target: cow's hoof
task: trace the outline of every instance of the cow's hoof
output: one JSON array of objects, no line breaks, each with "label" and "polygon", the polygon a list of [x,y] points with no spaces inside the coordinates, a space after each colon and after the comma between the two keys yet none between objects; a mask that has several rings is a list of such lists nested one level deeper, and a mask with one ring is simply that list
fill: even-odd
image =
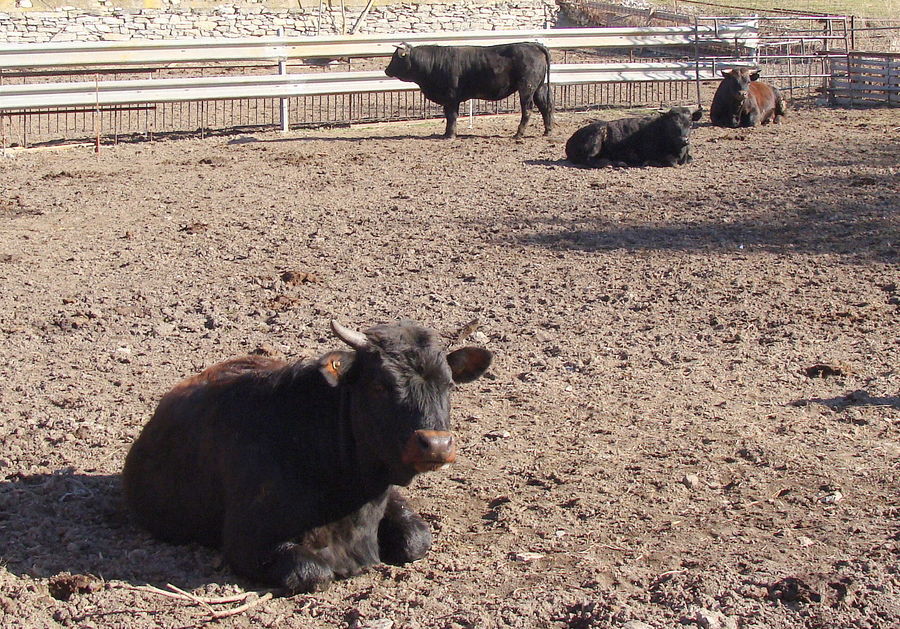
[{"label": "cow's hoof", "polygon": [[432,535],[429,527],[418,515],[397,521],[393,521],[386,518],[381,521],[378,533],[380,558],[385,563],[395,565],[402,565],[423,558],[431,547]]},{"label": "cow's hoof", "polygon": [[320,592],[326,590],[334,578],[334,573],[329,567],[315,561],[299,561],[284,580],[284,589],[291,594]]}]

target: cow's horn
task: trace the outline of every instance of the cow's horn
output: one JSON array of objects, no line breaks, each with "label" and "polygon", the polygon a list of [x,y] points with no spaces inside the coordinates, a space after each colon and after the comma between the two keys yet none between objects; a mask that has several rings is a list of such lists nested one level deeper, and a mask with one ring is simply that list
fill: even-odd
[{"label": "cow's horn", "polygon": [[362,333],[345,327],[333,319],[330,324],[333,332],[339,338],[355,349],[363,349],[368,343],[368,338]]}]

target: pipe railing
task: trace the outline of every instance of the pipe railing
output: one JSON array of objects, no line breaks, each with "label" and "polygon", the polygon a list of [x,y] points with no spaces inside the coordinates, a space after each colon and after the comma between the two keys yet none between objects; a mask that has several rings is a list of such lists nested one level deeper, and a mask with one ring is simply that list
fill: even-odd
[{"label": "pipe railing", "polygon": [[369,34],[298,37],[225,38],[178,40],[137,40],[106,42],[64,42],[37,44],[0,44],[0,70],[122,65],[135,66],[154,64],[181,64],[222,61],[272,61],[314,58],[377,57],[391,56],[399,43],[453,45],[488,45],[526,41],[539,42],[552,49],[652,47],[690,45],[700,40],[704,43],[717,42],[732,45],[745,41],[751,42],[758,37],[755,19],[715,26],[695,26],[551,29],[391,34]]},{"label": "pipe railing", "polygon": [[[360,71],[273,75],[198,77],[179,78],[0,85],[0,112],[11,113],[16,111],[47,108],[148,104],[152,103],[261,98],[286,98],[300,96],[418,90],[417,84],[388,77],[381,71]],[[694,62],[663,62],[659,63],[560,64],[551,64],[550,81],[552,85],[568,85],[622,81],[685,81],[698,79],[698,68]],[[700,64],[699,80],[715,79],[717,70],[752,64],[732,61]]]}]

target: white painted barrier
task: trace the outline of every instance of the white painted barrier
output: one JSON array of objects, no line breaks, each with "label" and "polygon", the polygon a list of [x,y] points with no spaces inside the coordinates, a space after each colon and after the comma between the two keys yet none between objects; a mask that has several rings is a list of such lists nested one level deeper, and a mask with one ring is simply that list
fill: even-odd
[{"label": "white painted barrier", "polygon": [[[0,112],[57,107],[85,107],[187,101],[260,98],[283,98],[314,95],[418,90],[418,85],[388,77],[381,71],[323,72],[302,74],[200,77],[164,79],[25,84],[0,86]],[[568,85],[617,81],[664,81],[705,80],[718,78],[711,63],[672,62],[666,63],[557,64],[551,66],[550,80],[552,85]],[[731,66],[719,64],[714,68],[721,69]]]},{"label": "white painted barrier", "polygon": [[220,61],[272,61],[322,57],[329,58],[390,56],[398,43],[453,45],[488,45],[526,41],[540,42],[552,49],[653,47],[706,43],[739,44],[745,47],[758,36],[757,20],[746,20],[729,24],[664,27],[587,28],[391,34],[363,34],[339,36],[228,38],[179,40],[137,40],[106,42],[77,42],[0,45],[0,69],[28,69],[81,66],[86,67],[126,65],[180,64]]}]

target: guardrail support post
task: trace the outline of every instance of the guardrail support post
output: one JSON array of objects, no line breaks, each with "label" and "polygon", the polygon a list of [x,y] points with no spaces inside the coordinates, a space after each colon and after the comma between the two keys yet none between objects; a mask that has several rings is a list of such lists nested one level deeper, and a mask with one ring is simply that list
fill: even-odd
[{"label": "guardrail support post", "polygon": [[[285,132],[289,131],[289,99],[285,98],[280,98],[280,121],[281,131]],[[286,59],[283,57],[279,59],[278,65],[279,75],[286,75]],[[284,28],[279,26],[278,33],[278,37],[284,37]]]},{"label": "guardrail support post", "polygon": [[[280,98],[280,119],[281,131],[285,132],[289,131],[289,98]],[[286,60],[282,58],[279,61],[279,75],[286,75]]]}]

